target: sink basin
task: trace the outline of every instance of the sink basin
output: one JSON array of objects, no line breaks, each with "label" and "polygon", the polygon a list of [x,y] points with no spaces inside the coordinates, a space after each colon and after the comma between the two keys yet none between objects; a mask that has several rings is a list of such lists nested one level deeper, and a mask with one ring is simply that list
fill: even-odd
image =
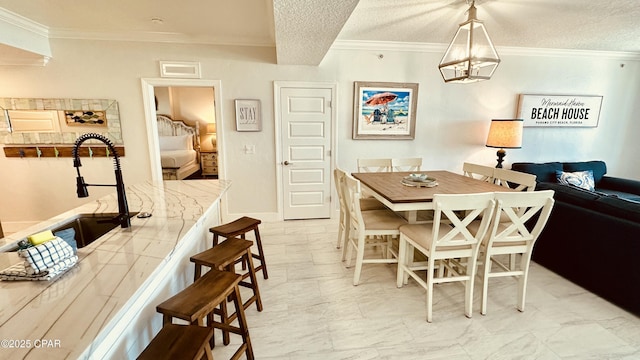
[{"label": "sink basin", "polygon": [[[87,213],[76,215],[66,220],[66,222],[51,229],[54,233],[58,231],[70,228],[74,228],[75,232],[75,237],[78,248],[85,247],[110,231],[120,226],[117,219],[118,213],[101,213],[99,214]],[[17,251],[18,247],[17,243],[15,243],[0,251],[5,252]],[[129,215],[131,217],[135,216],[139,212],[130,212]]]},{"label": "sink basin", "polygon": [[[79,214],[70,219],[64,224],[52,229],[54,233],[58,231],[70,228],[74,228],[76,234],[75,238],[77,242],[78,248],[85,247],[108,232],[120,226],[119,222],[117,219],[118,213],[101,213],[99,214]],[[137,212],[129,212],[130,217],[136,216]]]}]

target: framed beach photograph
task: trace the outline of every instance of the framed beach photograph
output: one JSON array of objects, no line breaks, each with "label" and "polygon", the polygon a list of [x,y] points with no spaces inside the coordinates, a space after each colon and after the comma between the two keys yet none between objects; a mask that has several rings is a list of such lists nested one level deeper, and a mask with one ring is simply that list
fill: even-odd
[{"label": "framed beach photograph", "polygon": [[363,82],[354,82],[354,95],[353,139],[415,139],[415,133],[418,83]]},{"label": "framed beach photograph", "polygon": [[261,131],[261,105],[260,100],[252,99],[235,99],[236,121],[237,131]]}]

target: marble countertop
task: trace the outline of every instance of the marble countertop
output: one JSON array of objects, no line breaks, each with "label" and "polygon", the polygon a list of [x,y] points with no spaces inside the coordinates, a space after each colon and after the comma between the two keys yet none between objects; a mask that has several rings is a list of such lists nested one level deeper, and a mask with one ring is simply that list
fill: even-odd
[{"label": "marble countertop", "polygon": [[[200,218],[217,202],[231,184],[228,180],[191,180],[187,181],[167,181],[160,183],[144,183],[127,187],[126,191],[130,212],[151,212],[153,216],[143,219],[132,217],[130,229],[116,228],[91,244],[78,250],[78,264],[54,281],[0,281],[0,338],[3,342],[0,352],[0,358],[40,358],[44,349],[35,347],[34,341],[50,340],[56,342],[46,353],[46,359],[65,359],[79,357],[135,293],[141,291],[155,270],[168,260]],[[0,247],[15,242],[43,229],[57,226],[79,213],[92,213],[117,212],[117,199],[115,193],[91,202],[0,240]],[[0,268],[3,269],[20,261],[16,253],[0,253]],[[13,341],[14,348],[7,348],[6,340]],[[27,348],[26,340],[31,342]]]}]

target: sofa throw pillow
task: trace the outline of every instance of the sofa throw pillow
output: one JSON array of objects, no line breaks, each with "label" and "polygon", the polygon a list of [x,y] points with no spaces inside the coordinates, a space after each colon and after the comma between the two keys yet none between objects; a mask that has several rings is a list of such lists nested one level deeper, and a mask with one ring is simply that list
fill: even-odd
[{"label": "sofa throw pillow", "polygon": [[591,191],[595,191],[595,183],[592,169],[587,171],[570,172],[556,171],[556,176],[558,183],[566,185],[571,185],[587,190]]}]

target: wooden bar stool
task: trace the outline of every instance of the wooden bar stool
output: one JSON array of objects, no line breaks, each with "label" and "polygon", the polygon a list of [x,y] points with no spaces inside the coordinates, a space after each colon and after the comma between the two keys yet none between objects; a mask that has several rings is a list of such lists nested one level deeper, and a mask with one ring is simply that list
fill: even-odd
[{"label": "wooden bar stool", "polygon": [[187,359],[200,360],[206,353],[207,359],[213,360],[213,358],[209,342],[213,335],[213,330],[212,328],[195,325],[166,324],[137,358],[140,360],[160,360]]},{"label": "wooden bar stool", "polygon": [[[253,263],[250,249],[252,245],[251,241],[232,237],[209,249],[190,257],[190,261],[195,264],[194,281],[198,280],[201,276],[203,266],[219,270],[225,270],[231,272],[235,272],[235,265],[239,260],[248,264],[248,271],[240,276],[242,277],[239,285],[252,289],[253,295],[242,304],[245,311],[251,304],[255,302],[258,311],[262,311],[263,307],[258,286],[256,273]],[[233,321],[235,319],[236,313],[228,317]],[[243,281],[247,278],[250,278],[250,282]]]},{"label": "wooden bar stool", "polygon": [[227,238],[236,237],[239,235],[241,239],[245,239],[245,235],[247,232],[254,231],[256,242],[258,249],[258,254],[252,254],[253,258],[260,260],[260,265],[254,268],[257,271],[263,271],[263,279],[268,279],[268,274],[260,235],[258,226],[261,224],[261,220],[244,216],[232,222],[214,227],[210,228],[209,230],[213,235],[213,246],[217,245],[219,236]]},{"label": "wooden bar stool", "polygon": [[[238,285],[243,276],[229,272],[212,269],[211,270],[180,292],[157,306],[157,311],[163,314],[163,326],[171,324],[173,318],[181,319],[193,324],[205,326],[205,318],[207,319],[206,326],[221,329],[224,337],[228,339],[229,332],[241,335],[243,342],[233,355],[232,359],[239,359],[242,353],[246,353],[246,358],[250,360],[254,359],[252,347],[243,306],[240,299],[240,293]],[[231,298],[235,307],[238,326],[232,326],[231,322],[226,313],[226,306],[227,298]],[[218,314],[221,318],[220,322],[215,321],[214,314]],[[211,339],[211,346],[214,347],[214,335]]]}]

